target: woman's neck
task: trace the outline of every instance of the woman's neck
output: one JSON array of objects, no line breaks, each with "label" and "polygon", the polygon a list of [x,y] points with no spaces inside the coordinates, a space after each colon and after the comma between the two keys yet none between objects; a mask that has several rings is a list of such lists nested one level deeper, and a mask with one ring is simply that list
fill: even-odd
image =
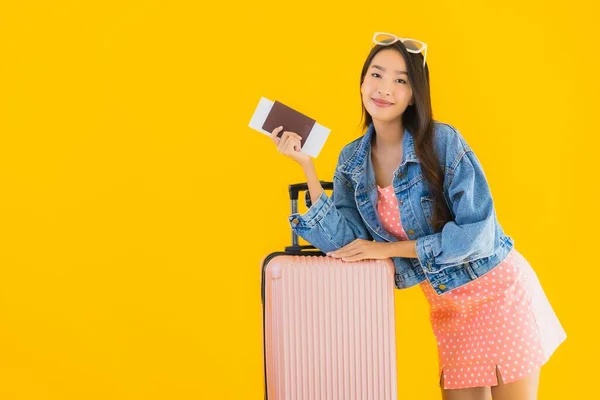
[{"label": "woman's neck", "polygon": [[404,137],[404,128],[400,119],[399,120],[388,122],[373,121],[375,133],[376,133],[373,138],[373,146],[380,149],[390,149],[401,145]]}]

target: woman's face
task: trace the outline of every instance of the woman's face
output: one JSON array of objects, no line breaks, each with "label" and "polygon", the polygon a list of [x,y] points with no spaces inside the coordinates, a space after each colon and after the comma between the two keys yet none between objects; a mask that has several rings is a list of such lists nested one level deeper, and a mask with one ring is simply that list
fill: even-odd
[{"label": "woman's face", "polygon": [[[386,49],[378,52],[372,60],[366,73],[361,88],[361,93],[364,106],[373,119],[385,122],[396,120],[403,114],[408,105],[414,104],[412,88],[408,79],[406,64],[403,57],[397,50],[391,49]],[[390,105],[381,105],[376,103],[374,99],[380,99],[393,104]]]}]

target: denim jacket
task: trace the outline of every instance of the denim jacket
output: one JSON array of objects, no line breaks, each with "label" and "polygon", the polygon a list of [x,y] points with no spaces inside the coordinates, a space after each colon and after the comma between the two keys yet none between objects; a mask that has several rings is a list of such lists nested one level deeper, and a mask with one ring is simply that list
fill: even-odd
[{"label": "denim jacket", "polygon": [[[416,240],[417,258],[392,257],[395,267],[395,284],[398,289],[407,288],[422,282],[427,279],[438,294],[457,288],[483,275],[501,262],[514,245],[513,239],[505,234],[497,219],[491,192],[479,160],[460,133],[451,125],[434,121],[434,144],[444,176],[443,193],[452,217],[439,232],[434,232],[431,222],[433,210],[433,198],[422,174],[420,164],[414,149],[414,139],[407,128],[404,133],[402,162],[394,173],[392,185],[400,208],[401,223],[409,239]],[[358,238],[383,242],[393,242],[398,240],[385,231],[377,211],[378,192],[371,157],[371,143],[374,127],[372,122],[364,135],[346,145],[341,151],[333,178],[333,190],[330,197],[324,191],[313,205],[306,192],[308,210],[304,214],[294,213],[288,217],[292,230],[319,250],[326,252],[337,250]]]}]

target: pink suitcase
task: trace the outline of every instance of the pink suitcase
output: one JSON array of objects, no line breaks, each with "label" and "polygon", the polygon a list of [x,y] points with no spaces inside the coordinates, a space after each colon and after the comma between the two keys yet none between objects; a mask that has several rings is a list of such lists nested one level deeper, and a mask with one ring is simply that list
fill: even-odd
[{"label": "pink suitcase", "polygon": [[[361,399],[386,400],[397,399],[394,294],[394,266],[391,260],[365,260],[358,262],[346,262],[326,256],[312,246],[299,246],[297,236],[292,232],[293,245],[284,251],[270,254],[262,260],[263,343],[264,359],[265,398],[271,400],[293,399],[304,400],[334,400]],[[297,211],[298,190],[307,190],[307,184],[289,185],[293,213]],[[332,190],[332,182],[321,182],[324,189]]]}]

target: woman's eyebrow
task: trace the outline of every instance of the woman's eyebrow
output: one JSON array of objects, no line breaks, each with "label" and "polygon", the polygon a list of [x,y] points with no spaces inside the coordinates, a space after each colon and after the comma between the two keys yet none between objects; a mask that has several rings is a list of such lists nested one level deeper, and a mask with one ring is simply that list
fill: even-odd
[{"label": "woman's eyebrow", "polygon": [[[385,72],[385,68],[381,67],[383,66],[376,65],[372,65],[372,68],[375,68],[380,70],[384,72]],[[396,70],[395,72],[398,74],[403,74],[408,75],[406,71]]]}]

